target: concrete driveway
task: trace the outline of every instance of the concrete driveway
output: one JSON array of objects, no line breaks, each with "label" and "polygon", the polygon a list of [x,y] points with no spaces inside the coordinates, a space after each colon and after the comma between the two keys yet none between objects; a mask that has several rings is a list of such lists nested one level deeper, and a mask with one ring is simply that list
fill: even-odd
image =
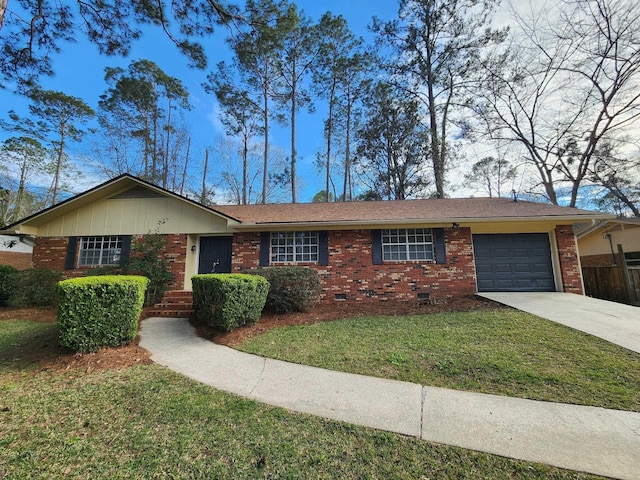
[{"label": "concrete driveway", "polygon": [[640,353],[640,307],[636,307],[575,294],[555,292],[536,293],[495,292],[497,293],[482,293],[477,295],[506,305],[556,322],[601,338],[630,350]]}]

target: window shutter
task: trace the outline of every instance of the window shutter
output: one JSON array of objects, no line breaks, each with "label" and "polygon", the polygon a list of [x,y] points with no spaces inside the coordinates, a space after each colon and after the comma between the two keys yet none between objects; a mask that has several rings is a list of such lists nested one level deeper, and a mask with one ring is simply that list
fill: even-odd
[{"label": "window shutter", "polygon": [[444,230],[443,228],[436,228],[432,230],[433,232],[435,260],[437,264],[442,264],[446,263],[446,248]]},{"label": "window shutter", "polygon": [[383,264],[382,245],[382,231],[378,229],[374,230],[371,230],[372,244],[372,264],[377,265]]},{"label": "window shutter", "polygon": [[329,264],[329,259],[328,236],[328,231],[318,231],[318,243],[319,241],[318,250],[318,265],[325,266]]},{"label": "window shutter", "polygon": [[122,267],[126,266],[126,264],[129,258],[131,250],[131,242],[132,238],[129,234],[129,236],[122,236],[122,244],[120,256],[119,266]]},{"label": "window shutter", "polygon": [[78,239],[79,238],[75,236],[73,236],[68,238],[68,244],[64,268],[67,270],[74,269],[76,262],[76,254]]},{"label": "window shutter", "polygon": [[261,232],[260,237],[259,265],[263,267],[269,265],[270,249],[270,232]]}]

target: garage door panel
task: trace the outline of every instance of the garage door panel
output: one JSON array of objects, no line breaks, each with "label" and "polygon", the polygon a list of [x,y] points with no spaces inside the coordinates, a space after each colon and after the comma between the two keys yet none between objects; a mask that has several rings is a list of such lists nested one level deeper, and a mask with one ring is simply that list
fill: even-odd
[{"label": "garage door panel", "polygon": [[510,265],[502,265],[498,264],[500,265],[495,265],[493,269],[492,267],[492,272],[497,273],[503,273],[508,274],[512,272],[512,266]]},{"label": "garage door panel", "polygon": [[490,265],[477,265],[476,268],[476,272],[482,274],[491,274],[492,272],[492,266]]},{"label": "garage door panel", "polygon": [[478,291],[555,291],[555,286],[551,257],[551,252],[548,234],[480,234],[473,236],[474,250],[476,265]]},{"label": "garage door panel", "polygon": [[530,273],[537,267],[534,265],[532,265],[528,263],[521,263],[519,264],[515,264],[513,269],[513,273],[520,274],[525,274]]}]

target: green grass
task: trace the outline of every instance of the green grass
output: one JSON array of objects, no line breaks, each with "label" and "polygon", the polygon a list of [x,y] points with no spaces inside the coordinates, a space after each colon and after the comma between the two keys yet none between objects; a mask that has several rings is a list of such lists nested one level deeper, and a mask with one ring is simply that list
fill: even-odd
[{"label": "green grass", "polygon": [[542,400],[598,406],[623,410],[640,411],[640,355],[602,340],[529,314],[507,309],[500,310],[413,316],[362,317],[354,319],[292,327],[281,327],[248,339],[236,347],[241,350],[263,356],[336,370],[400,380],[426,385]]},{"label": "green grass", "polygon": [[[353,479],[429,479],[452,478],[585,479],[593,476],[422,441],[412,438],[290,412],[209,388],[155,365],[87,373],[72,370],[61,375],[26,367],[30,374],[16,381],[12,374],[17,365],[4,355],[0,363],[0,479],[47,479],[51,478],[92,479],[192,478],[239,479],[271,478],[276,479],[338,478]],[[52,325],[18,322],[0,322],[0,346],[13,345],[14,353],[38,332],[46,338]]]},{"label": "green grass", "polygon": [[57,342],[57,325],[50,323],[39,323],[28,321],[0,321],[0,374],[7,374],[11,372],[25,374],[38,367],[34,358],[41,356],[43,352],[34,350],[55,346]]}]

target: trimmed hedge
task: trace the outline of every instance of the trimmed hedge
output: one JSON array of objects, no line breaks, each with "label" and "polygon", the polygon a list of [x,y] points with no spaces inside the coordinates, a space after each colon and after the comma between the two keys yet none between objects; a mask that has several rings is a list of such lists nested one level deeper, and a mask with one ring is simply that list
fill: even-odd
[{"label": "trimmed hedge", "polygon": [[322,290],[320,278],[317,272],[311,268],[290,266],[291,267],[270,267],[250,270],[251,273],[265,277],[270,282],[270,288],[265,307],[266,310],[273,311],[277,313],[304,312],[310,311],[319,301]]},{"label": "trimmed hedge", "polygon": [[137,334],[139,318],[141,314],[147,286],[149,282],[145,276],[102,276],[77,278],[63,281],[58,284],[58,323],[60,344],[77,352],[93,352],[102,347],[125,345],[134,340]]},{"label": "trimmed hedge", "polygon": [[20,273],[19,270],[12,266],[8,265],[0,265],[0,306],[7,306],[9,302],[17,293]]},{"label": "trimmed hedge", "polygon": [[36,306],[41,307],[52,306],[56,304],[57,298],[57,284],[63,277],[63,273],[58,271],[46,269],[27,269],[19,272],[19,284],[14,296],[9,300],[10,306],[23,307]]},{"label": "trimmed hedge", "polygon": [[205,274],[192,277],[194,314],[197,321],[216,327],[227,332],[246,324],[254,324],[258,321],[265,304],[269,287],[268,281],[261,276],[245,274]]}]

